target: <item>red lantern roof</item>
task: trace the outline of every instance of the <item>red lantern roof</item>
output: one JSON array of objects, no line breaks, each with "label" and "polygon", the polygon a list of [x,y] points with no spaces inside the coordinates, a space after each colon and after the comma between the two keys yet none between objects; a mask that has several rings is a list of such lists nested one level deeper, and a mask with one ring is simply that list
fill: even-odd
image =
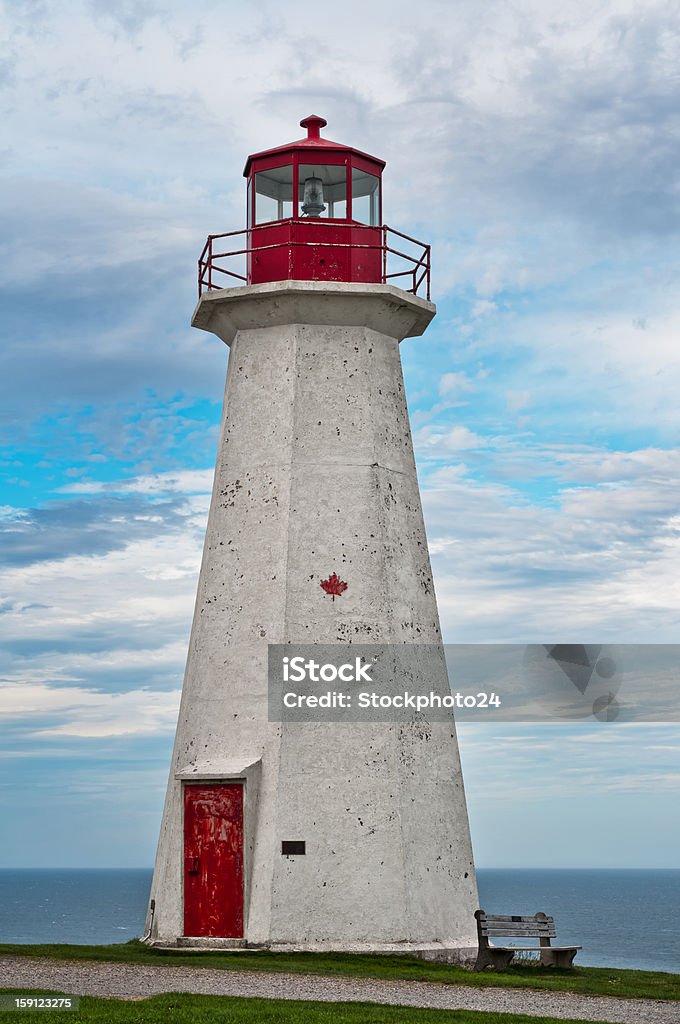
[{"label": "red lantern roof", "polygon": [[287,144],[250,155],[247,159],[243,174],[248,178],[253,160],[254,161],[280,153],[290,153],[300,150],[305,151],[311,149],[327,152],[331,151],[353,153],[373,163],[381,170],[385,167],[385,161],[352,147],[320,137],[320,129],[327,125],[327,121],[323,118],[316,115],[311,115],[301,120],[300,125],[308,130],[307,137]]}]

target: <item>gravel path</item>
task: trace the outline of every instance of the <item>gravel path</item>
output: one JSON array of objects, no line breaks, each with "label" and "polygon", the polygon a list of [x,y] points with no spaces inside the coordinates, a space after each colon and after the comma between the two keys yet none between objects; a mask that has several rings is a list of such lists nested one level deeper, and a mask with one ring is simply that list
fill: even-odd
[{"label": "gravel path", "polygon": [[645,1000],[629,1000],[533,990],[489,987],[483,988],[435,983],[247,971],[58,960],[0,955],[0,988],[27,988],[63,991],[69,994],[132,999],[168,992],[258,997],[262,998],[374,1003],[445,1009],[468,1009],[553,1017],[567,1020],[604,1021],[613,1024],[680,1024],[680,1003]]}]

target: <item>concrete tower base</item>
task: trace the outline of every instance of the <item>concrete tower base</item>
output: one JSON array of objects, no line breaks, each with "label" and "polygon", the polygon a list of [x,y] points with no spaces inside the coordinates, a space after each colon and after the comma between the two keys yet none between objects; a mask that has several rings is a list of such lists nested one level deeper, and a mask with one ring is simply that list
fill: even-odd
[{"label": "concrete tower base", "polygon": [[[183,935],[183,787],[202,780],[244,782],[244,934],[227,941],[251,948],[407,953],[445,959],[466,959],[476,947],[475,912],[478,902],[454,722],[277,724],[267,720],[267,644],[289,643],[438,643],[440,632],[412,448],[399,354],[400,339],[421,334],[436,311],[431,304],[392,286],[289,281],[210,292],[200,300],[192,324],[216,334],[231,347],[217,465],[175,745],[151,895],[155,908],[147,923],[152,943],[209,946],[221,940]],[[334,601],[324,594],[319,582],[337,571],[349,589]],[[282,840],[305,840],[306,856],[282,856]]]},{"label": "concrete tower base", "polygon": [[146,944],[156,948],[192,952],[230,952],[240,953],[249,952],[255,954],[259,952],[290,953],[350,953],[358,955],[391,956],[400,956],[440,963],[447,963],[470,968],[476,963],[478,947],[447,947],[438,943],[425,944],[403,943],[387,944],[365,943],[344,944],[340,946],[333,944],[282,944],[272,943],[261,945],[252,944],[245,941],[225,938],[179,937],[173,941],[146,939]]}]

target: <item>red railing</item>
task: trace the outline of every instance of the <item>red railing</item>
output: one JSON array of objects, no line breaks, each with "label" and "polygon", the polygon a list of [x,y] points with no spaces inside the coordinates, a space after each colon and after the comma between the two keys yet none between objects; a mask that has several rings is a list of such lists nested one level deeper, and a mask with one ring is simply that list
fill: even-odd
[{"label": "red railing", "polygon": [[[356,244],[352,243],[284,240],[272,244],[256,245],[258,228],[271,228],[269,223],[250,228],[208,236],[198,263],[198,283],[199,297],[204,291],[228,287],[230,282],[226,278],[247,283],[248,279],[245,271],[248,258],[253,254],[275,249],[291,249],[297,246],[329,247],[335,249],[355,249],[378,250],[382,253],[382,282],[387,283],[392,280],[405,277],[412,287],[404,289],[416,295],[422,287],[426,299],[430,300],[430,246],[385,225],[375,229],[381,232],[381,244]],[[245,235],[245,247],[225,251],[222,240]],[[391,244],[393,235],[415,248],[415,252],[405,252]],[[308,225],[309,221],[294,221],[290,223]]]}]

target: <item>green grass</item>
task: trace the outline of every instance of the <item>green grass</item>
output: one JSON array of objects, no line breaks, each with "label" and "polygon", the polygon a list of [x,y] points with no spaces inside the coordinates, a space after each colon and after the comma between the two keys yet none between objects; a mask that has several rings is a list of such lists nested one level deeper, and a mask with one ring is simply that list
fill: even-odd
[{"label": "green grass", "polygon": [[431,963],[410,957],[331,954],[249,952],[183,952],[150,948],[137,940],[128,943],[102,946],[68,945],[0,945],[0,955],[40,956],[57,959],[105,961],[156,965],[208,967],[212,968],[334,975],[422,981],[490,987],[504,986],[634,998],[680,1000],[680,974],[583,967],[562,970],[523,965],[499,971],[474,973],[446,964]]},{"label": "green grass", "polygon": [[[172,993],[138,1001],[129,1001],[81,997],[79,1013],[42,1011],[31,1016],[47,1024],[67,1024],[85,1020],[94,1024],[242,1024],[565,1024],[553,1018],[457,1010],[439,1010],[375,1005],[367,1003],[329,1003],[214,996],[197,996]],[[26,1012],[0,1012],[0,1020],[15,1023],[27,1019]],[[572,1020],[569,1024],[587,1024]]]}]

